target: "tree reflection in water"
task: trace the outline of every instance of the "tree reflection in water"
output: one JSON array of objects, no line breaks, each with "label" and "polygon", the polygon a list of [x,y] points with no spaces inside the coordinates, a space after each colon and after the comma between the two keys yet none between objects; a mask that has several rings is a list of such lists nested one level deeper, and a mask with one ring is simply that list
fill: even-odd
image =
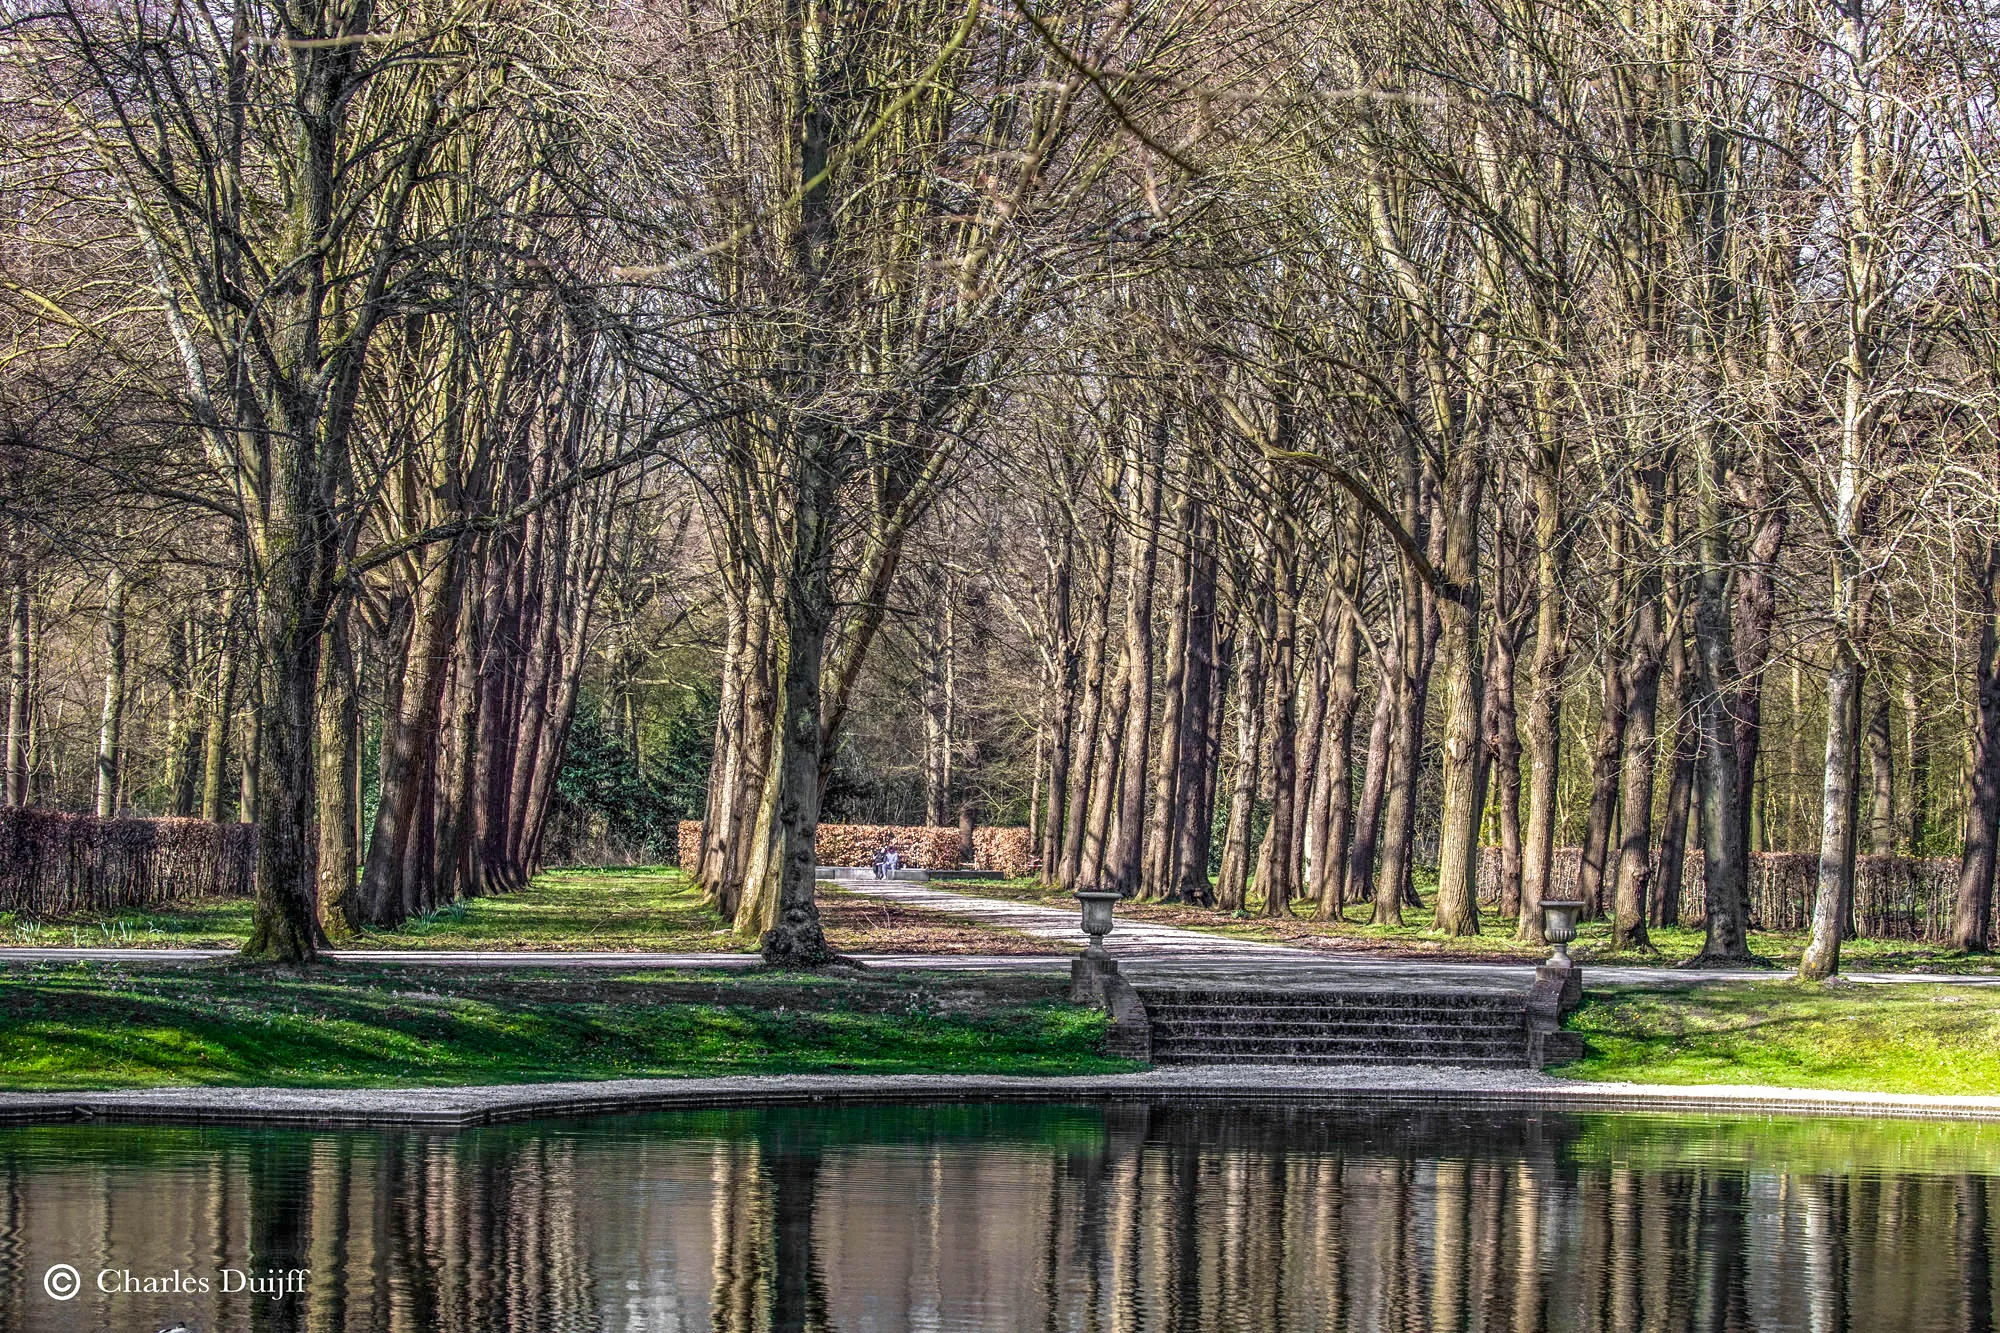
[{"label": "tree reflection in water", "polygon": [[[1106,1107],[849,1107],[674,1114],[436,1133],[305,1133],[64,1126],[0,1132],[0,1329],[190,1328],[204,1330],[571,1330],[882,1331],[926,1328],[1080,1330],[1729,1330],[1918,1328],[1991,1333],[1994,1303],[1992,1179],[2000,1128],[1942,1124],[1118,1105]],[[279,1299],[243,1292],[102,1295],[97,1272],[208,1276],[227,1269],[313,1271],[307,1292]],[[84,1295],[60,1305],[43,1294],[42,1273],[59,1261],[84,1270]]]}]

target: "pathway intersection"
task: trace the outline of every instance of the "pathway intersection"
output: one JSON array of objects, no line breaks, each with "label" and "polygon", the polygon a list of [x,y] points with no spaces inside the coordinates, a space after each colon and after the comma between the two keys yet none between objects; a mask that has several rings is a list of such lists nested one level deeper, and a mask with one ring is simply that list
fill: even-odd
[{"label": "pathway intersection", "polygon": [[[1527,988],[1534,980],[1533,965],[1522,962],[1453,962],[1356,956],[1340,957],[1287,945],[1241,940],[1193,929],[1120,919],[1104,945],[1133,976],[1204,973],[1235,985],[1282,988],[1377,985],[1392,989]],[[1082,946],[1086,941],[1076,909],[960,893],[924,885],[842,879],[842,890],[1016,930],[1059,944]],[[1594,988],[1732,981],[1778,981],[1793,974],[1769,968],[1696,969],[1592,964],[1583,969],[1587,984]],[[1844,972],[1847,981],[1865,984],[1922,983],[2000,986],[2000,976]]]},{"label": "pathway intersection", "polygon": [[[1458,962],[1334,955],[1288,945],[1238,939],[1183,927],[1120,919],[1105,945],[1135,982],[1215,983],[1262,989],[1374,988],[1405,991],[1474,989],[1525,990],[1534,982],[1533,966],[1519,962]],[[855,960],[871,968],[925,970],[1018,970],[1067,972],[1072,949],[1086,944],[1076,908],[987,897],[916,883],[843,877],[839,887],[849,893],[1014,930],[1049,942],[1047,955],[857,954]],[[335,961],[421,967],[741,971],[762,965],[755,953],[675,953],[623,951],[425,950],[333,950],[328,956]],[[0,965],[72,962],[174,963],[225,959],[235,955],[227,949],[0,947]],[[1591,989],[1787,979],[1792,973],[1771,969],[1691,969],[1588,964],[1584,974]],[[2000,977],[1901,972],[1848,972],[1843,979],[1858,984],[2000,985]]]}]

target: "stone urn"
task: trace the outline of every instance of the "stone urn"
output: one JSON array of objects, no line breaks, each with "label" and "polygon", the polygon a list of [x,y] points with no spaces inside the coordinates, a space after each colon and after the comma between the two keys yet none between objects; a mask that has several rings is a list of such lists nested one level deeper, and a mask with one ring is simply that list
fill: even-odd
[{"label": "stone urn", "polygon": [[1076,894],[1081,906],[1082,928],[1090,941],[1083,954],[1072,961],[1071,999],[1076,1002],[1106,1004],[1106,980],[1117,973],[1117,964],[1103,947],[1103,940],[1114,928],[1113,906],[1121,896],[1114,892],[1081,891]]},{"label": "stone urn", "polygon": [[1579,900],[1544,900],[1541,905],[1546,940],[1553,948],[1551,963],[1569,967],[1568,945],[1576,938],[1578,921],[1585,904]]},{"label": "stone urn", "polygon": [[1108,956],[1103,947],[1103,940],[1114,928],[1113,908],[1122,896],[1115,892],[1081,891],[1075,894],[1081,905],[1082,929],[1089,938],[1086,955],[1095,958]]}]

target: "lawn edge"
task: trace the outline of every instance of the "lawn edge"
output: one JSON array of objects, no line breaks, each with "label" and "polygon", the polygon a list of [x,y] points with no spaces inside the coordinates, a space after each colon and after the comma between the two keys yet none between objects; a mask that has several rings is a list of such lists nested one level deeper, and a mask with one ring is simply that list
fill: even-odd
[{"label": "lawn edge", "polygon": [[854,1102],[1088,1102],[1151,1099],[1290,1105],[1440,1106],[1677,1114],[1734,1113],[1905,1119],[2000,1120],[2000,1097],[1855,1092],[1752,1085],[1657,1085],[1571,1082],[1547,1075],[1440,1068],[1385,1070],[1379,1067],[1232,1066],[1223,1071],[1186,1067],[1100,1075],[754,1075],[386,1089],[237,1088],[200,1086],[84,1092],[0,1093],[0,1124],[103,1122],[345,1127],[410,1126],[450,1129],[532,1120],[653,1111]]}]

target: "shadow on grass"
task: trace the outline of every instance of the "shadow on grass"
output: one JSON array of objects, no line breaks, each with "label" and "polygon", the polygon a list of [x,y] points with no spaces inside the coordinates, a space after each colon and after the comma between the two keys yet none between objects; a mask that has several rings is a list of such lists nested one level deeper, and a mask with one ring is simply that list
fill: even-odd
[{"label": "shadow on grass", "polygon": [[[1131,1067],[1102,1057],[1103,1016],[1052,1002],[1021,1004],[1008,995],[959,1012],[937,1007],[853,1009],[840,989],[764,984],[738,991],[719,981],[711,989],[751,1003],[692,1003],[628,985],[610,989],[565,981],[492,985],[475,976],[440,987],[400,974],[325,976],[235,966],[146,973],[110,965],[0,977],[0,1069],[13,1089],[191,1084],[352,1087],[385,1084],[453,1084],[617,1077],[846,1069],[886,1072],[1093,1072]],[[921,985],[901,991],[905,1002],[925,994]]]}]

